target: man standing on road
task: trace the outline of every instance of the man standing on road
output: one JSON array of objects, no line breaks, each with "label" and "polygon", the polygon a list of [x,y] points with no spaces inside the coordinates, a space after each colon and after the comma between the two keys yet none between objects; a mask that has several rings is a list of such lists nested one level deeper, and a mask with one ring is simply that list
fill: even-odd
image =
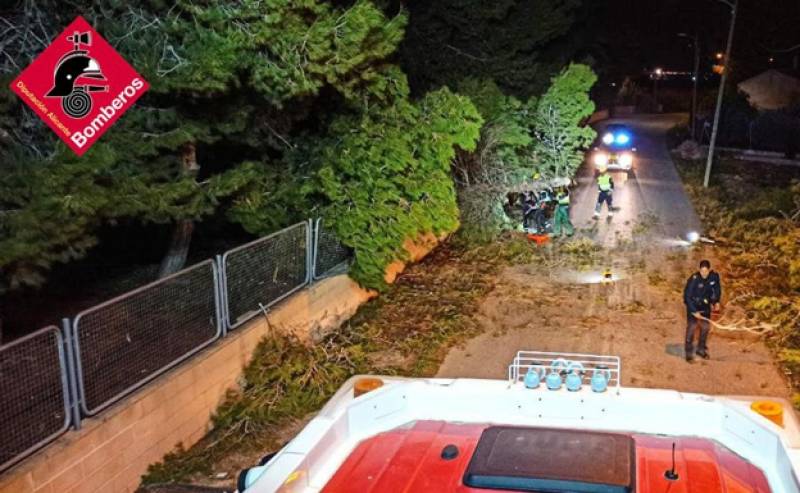
[{"label": "man standing on road", "polygon": [[699,271],[695,273],[688,279],[684,291],[684,302],[687,308],[687,325],[685,339],[685,355],[686,361],[691,363],[694,358],[694,348],[693,344],[698,325],[700,330],[696,354],[704,359],[710,359],[706,343],[710,327],[711,309],[718,310],[721,297],[721,288],[719,275],[711,270],[711,263],[707,260],[701,260],[699,267]]},{"label": "man standing on road", "polygon": [[612,198],[614,184],[610,174],[605,166],[598,167],[597,183],[599,190],[598,198],[593,217],[593,219],[598,219],[604,202],[607,204],[608,212],[608,218],[613,217]]},{"label": "man standing on road", "polygon": [[553,235],[557,237],[564,233],[570,238],[574,233],[574,227],[571,222],[569,217],[570,199],[569,190],[567,186],[565,186],[560,188],[556,196],[557,203],[556,208],[553,227]]}]

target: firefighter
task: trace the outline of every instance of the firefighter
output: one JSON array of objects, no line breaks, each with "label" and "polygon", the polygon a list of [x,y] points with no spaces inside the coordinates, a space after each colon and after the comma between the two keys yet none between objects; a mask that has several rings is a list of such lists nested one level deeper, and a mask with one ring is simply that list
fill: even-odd
[{"label": "firefighter", "polygon": [[536,210],[536,206],[535,197],[533,192],[524,192],[522,195],[521,205],[523,218],[523,230],[528,231],[531,227]]},{"label": "firefighter", "polygon": [[604,202],[607,204],[608,212],[608,218],[613,217],[613,213],[612,198],[614,186],[613,180],[605,165],[598,168],[597,182],[599,191],[598,199],[593,217],[595,219],[599,218],[601,209]]},{"label": "firefighter", "polygon": [[556,208],[553,227],[553,232],[554,236],[561,236],[562,231],[570,238],[574,233],[574,227],[570,220],[570,196],[568,187],[565,186],[560,188],[556,196],[557,203]]},{"label": "firefighter", "polygon": [[537,230],[537,234],[546,234],[548,229],[548,212],[549,206],[552,201],[552,190],[547,188],[539,191],[537,199],[536,210],[534,214],[534,219]]},{"label": "firefighter", "polygon": [[705,360],[710,358],[707,346],[707,339],[710,328],[711,309],[718,310],[721,296],[721,288],[719,275],[711,270],[711,263],[707,260],[701,260],[699,270],[688,279],[684,290],[684,300],[687,310],[687,325],[685,339],[685,357],[687,362],[691,363],[694,358],[694,338],[699,326],[699,334],[696,354]]}]

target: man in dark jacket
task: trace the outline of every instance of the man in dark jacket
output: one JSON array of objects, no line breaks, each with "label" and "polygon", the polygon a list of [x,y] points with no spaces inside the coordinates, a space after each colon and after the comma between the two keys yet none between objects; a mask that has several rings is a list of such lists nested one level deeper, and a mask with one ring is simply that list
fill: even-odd
[{"label": "man in dark jacket", "polygon": [[692,362],[695,354],[693,345],[695,334],[699,325],[699,337],[696,354],[704,359],[710,359],[706,343],[710,328],[709,321],[712,309],[718,310],[722,292],[719,275],[711,269],[709,260],[700,261],[699,271],[695,273],[688,279],[684,291],[684,302],[687,308],[687,326],[685,340],[685,357],[688,362]]}]

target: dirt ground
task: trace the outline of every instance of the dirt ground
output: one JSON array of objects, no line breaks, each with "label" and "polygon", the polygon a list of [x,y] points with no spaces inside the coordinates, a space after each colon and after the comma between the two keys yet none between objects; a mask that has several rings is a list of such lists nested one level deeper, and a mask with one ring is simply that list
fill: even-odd
[{"label": "dirt ground", "polygon": [[581,273],[562,268],[545,269],[537,265],[519,265],[506,268],[499,277],[495,289],[481,303],[477,318],[484,331],[464,345],[449,352],[437,376],[444,377],[505,378],[509,364],[518,350],[531,350],[618,355],[622,361],[622,382],[624,386],[662,388],[710,394],[789,396],[787,381],[773,361],[769,350],[759,338],[748,332],[712,331],[708,343],[711,360],[696,359],[691,365],[684,360],[683,340],[686,322],[681,290],[699,258],[714,252],[658,249],[632,254],[618,255],[608,265],[614,265],[613,274],[622,278],[608,284],[598,282],[604,267],[591,268]]}]

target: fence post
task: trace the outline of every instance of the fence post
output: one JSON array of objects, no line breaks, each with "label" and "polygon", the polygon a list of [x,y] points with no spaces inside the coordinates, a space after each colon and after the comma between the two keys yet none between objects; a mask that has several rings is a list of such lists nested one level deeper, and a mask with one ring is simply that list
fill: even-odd
[{"label": "fence post", "polygon": [[307,222],[308,225],[307,230],[307,246],[306,253],[307,275],[306,284],[310,285],[313,284],[314,278],[314,269],[317,252],[316,251],[316,238],[317,236],[315,224],[318,225],[318,219],[316,222],[312,219],[309,218]]},{"label": "fence post", "polygon": [[66,354],[66,365],[68,384],[68,394],[66,397],[68,401],[71,416],[70,420],[75,430],[80,430],[81,426],[80,397],[77,381],[78,377],[77,365],[74,347],[77,342],[76,336],[73,334],[71,321],[67,318],[62,318],[62,324]]},{"label": "fence post", "polygon": [[215,256],[216,268],[215,272],[217,277],[215,289],[217,290],[215,301],[217,305],[218,322],[221,329],[221,337],[225,337],[227,334],[227,286],[225,273],[224,271],[223,256],[219,254]]}]

